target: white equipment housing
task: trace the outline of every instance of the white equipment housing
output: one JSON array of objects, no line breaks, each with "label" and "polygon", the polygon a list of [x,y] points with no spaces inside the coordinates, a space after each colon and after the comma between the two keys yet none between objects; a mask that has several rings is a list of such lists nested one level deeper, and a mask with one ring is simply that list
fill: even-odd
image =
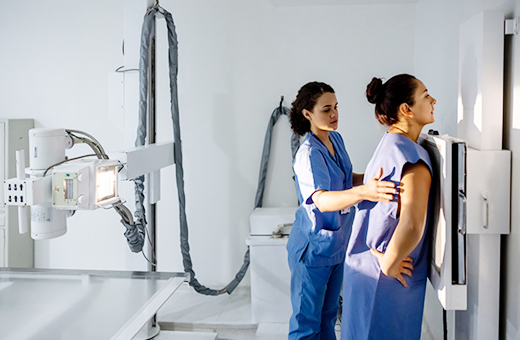
[{"label": "white equipment housing", "polygon": [[510,178],[511,153],[507,150],[483,151],[468,148],[465,141],[448,136],[423,135],[418,141],[428,151],[432,163],[433,173],[432,185],[434,189],[433,206],[434,212],[430,227],[432,231],[432,258],[430,274],[430,280],[444,309],[449,310],[466,310],[468,306],[468,282],[471,278],[468,269],[474,259],[468,259],[468,235],[491,234],[509,234]]},{"label": "white equipment housing", "polygon": [[102,207],[109,207],[120,200],[117,189],[118,170],[121,166],[118,160],[101,160],[80,160],[74,163],[61,165],[54,168],[52,172],[53,207],[60,209],[96,209]]},{"label": "white equipment housing", "polygon": [[466,249],[466,198],[467,194],[466,185],[466,145],[463,141],[447,136],[435,136],[422,134],[418,142],[428,151],[432,166],[432,191],[430,207],[432,210],[429,228],[431,237],[431,257],[430,280],[437,293],[440,302],[445,310],[465,310],[467,306]]},{"label": "white equipment housing", "polygon": [[250,216],[251,236],[246,239],[246,243],[250,248],[251,297],[252,319],[254,323],[288,323],[292,310],[290,298],[290,271],[288,266],[286,245],[288,238],[277,234],[277,231],[293,223],[295,218],[296,207],[272,208],[256,208]]},{"label": "white equipment housing", "polygon": [[19,223],[20,234],[28,231],[28,223],[24,209],[31,208],[31,238],[36,239],[48,239],[61,236],[67,232],[66,218],[70,215],[72,210],[91,210],[99,208],[110,208],[123,202],[118,194],[118,182],[119,172],[123,167],[124,179],[131,179],[155,171],[153,183],[157,184],[154,197],[159,198],[159,169],[174,163],[173,158],[173,142],[137,148],[115,154],[123,158],[123,164],[119,160],[103,159],[85,159],[67,160],[65,150],[74,146],[74,141],[65,129],[45,128],[29,129],[29,154],[30,166],[26,170],[23,151],[17,151],[17,177],[4,181],[4,199],[7,205],[18,206],[20,218]]},{"label": "white equipment housing", "polygon": [[498,332],[500,246],[499,235],[509,233],[510,211],[511,152],[507,150],[477,150],[467,147],[466,141],[447,136],[422,135],[418,142],[429,152],[433,170],[432,185],[434,189],[433,201],[434,217],[430,222],[432,241],[432,254],[430,276],[430,281],[443,308],[448,311],[448,318],[450,339],[457,339],[457,335],[465,332],[472,318],[479,320],[479,326],[482,330],[475,335],[485,334],[482,339],[493,339]]}]

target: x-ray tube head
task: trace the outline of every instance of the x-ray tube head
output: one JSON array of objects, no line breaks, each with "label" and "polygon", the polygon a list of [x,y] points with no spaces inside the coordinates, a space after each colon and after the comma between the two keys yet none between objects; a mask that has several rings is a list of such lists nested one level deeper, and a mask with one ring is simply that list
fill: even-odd
[{"label": "x-ray tube head", "polygon": [[35,128],[29,130],[29,157],[31,170],[43,170],[52,165],[65,160],[65,151],[67,140],[67,136],[65,129],[55,128]]},{"label": "x-ray tube head", "polygon": [[81,160],[56,166],[53,170],[53,181],[52,185],[53,191],[53,206],[58,209],[75,210],[81,210],[85,209],[92,210],[101,207],[106,207],[113,204],[119,200],[117,183],[118,179],[118,170],[121,164],[116,160],[106,160],[96,159],[94,160]]}]

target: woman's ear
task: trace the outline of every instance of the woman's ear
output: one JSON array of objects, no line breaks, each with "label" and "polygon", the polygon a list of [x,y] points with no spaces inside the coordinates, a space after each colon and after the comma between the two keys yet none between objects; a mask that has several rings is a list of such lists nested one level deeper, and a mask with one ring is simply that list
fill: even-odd
[{"label": "woman's ear", "polygon": [[402,103],[399,107],[399,112],[404,116],[409,118],[413,117],[413,113],[410,107],[407,103]]},{"label": "woman's ear", "polygon": [[305,109],[303,109],[302,112],[303,116],[307,119],[310,120],[310,111],[309,111]]}]

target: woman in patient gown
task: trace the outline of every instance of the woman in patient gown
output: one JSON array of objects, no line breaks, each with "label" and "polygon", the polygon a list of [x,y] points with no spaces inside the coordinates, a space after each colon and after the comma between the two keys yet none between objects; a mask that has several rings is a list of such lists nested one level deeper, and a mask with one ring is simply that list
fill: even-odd
[{"label": "woman in patient gown", "polygon": [[420,340],[428,262],[427,213],[431,176],[431,167],[428,153],[417,142],[423,126],[434,121],[433,111],[436,100],[430,96],[424,84],[413,76],[404,74],[395,76],[383,84],[382,79],[374,78],[367,87],[367,99],[375,105],[376,117],[379,122],[389,127],[379,144],[365,172],[365,178],[371,178],[383,167],[383,180],[395,182],[400,192],[391,203],[364,201],[358,204],[358,212],[355,217],[344,266],[343,295],[343,310],[341,330],[341,340],[387,339],[392,340]]}]

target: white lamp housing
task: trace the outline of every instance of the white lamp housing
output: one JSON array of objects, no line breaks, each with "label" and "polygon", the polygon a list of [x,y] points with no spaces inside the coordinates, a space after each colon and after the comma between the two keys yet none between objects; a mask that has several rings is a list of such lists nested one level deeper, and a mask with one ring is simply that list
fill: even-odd
[{"label": "white lamp housing", "polygon": [[84,209],[92,210],[102,207],[104,208],[109,207],[120,200],[117,189],[118,175],[118,170],[121,164],[116,160],[98,160],[81,160],[74,162],[67,163],[54,167],[52,173],[52,204],[54,208],[71,210]]}]

